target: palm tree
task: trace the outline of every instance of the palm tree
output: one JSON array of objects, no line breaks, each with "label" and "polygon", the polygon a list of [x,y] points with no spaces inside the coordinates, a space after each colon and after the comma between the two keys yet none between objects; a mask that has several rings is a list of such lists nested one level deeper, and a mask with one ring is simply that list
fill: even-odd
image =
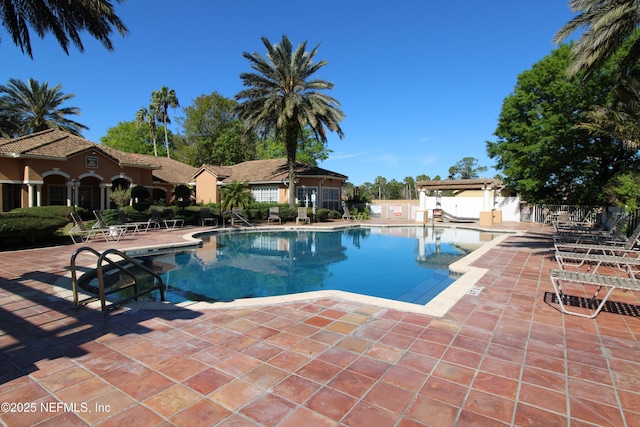
[{"label": "palm tree", "polygon": [[75,94],[62,94],[60,83],[51,89],[46,82],[40,84],[37,80],[29,79],[27,83],[17,79],[10,79],[7,85],[0,85],[0,105],[2,109],[2,119],[0,119],[0,125],[4,126],[2,133],[12,136],[18,136],[50,129],[59,129],[80,136],[82,130],[90,129],[87,126],[67,118],[67,116],[80,115],[80,109],[76,107],[60,107],[63,103],[75,97]]},{"label": "palm tree", "polygon": [[295,168],[296,156],[303,129],[308,125],[320,141],[327,143],[327,129],[336,132],[341,139],[344,135],[338,123],[345,117],[337,100],[327,95],[323,91],[333,89],[334,84],[323,80],[311,78],[315,72],[327,64],[324,60],[317,63],[313,62],[318,46],[309,52],[305,51],[307,42],[300,43],[294,51],[287,36],[283,35],[280,44],[272,45],[265,36],[261,39],[267,50],[267,58],[255,52],[250,54],[244,51],[243,55],[250,63],[256,73],[242,73],[240,77],[246,89],[239,92],[235,97],[240,102],[237,108],[238,116],[245,121],[248,130],[264,135],[275,132],[276,137],[282,136],[285,142],[289,173],[289,206],[293,208],[295,204]]},{"label": "palm tree", "polygon": [[[71,41],[81,52],[85,50],[79,34],[85,31],[103,44],[107,50],[114,50],[110,37],[114,28],[123,36],[127,34],[128,30],[121,20],[114,12],[112,2],[108,0],[86,0],[80,1],[58,0],[39,1],[33,0],[5,0],[0,3],[0,17],[2,24],[11,36],[14,42],[22,51],[33,57],[31,45],[30,28],[42,39],[46,33],[51,33],[55,36],[65,53],[69,54],[68,47]],[[119,3],[123,0],[115,0]]]},{"label": "palm tree", "polygon": [[[562,27],[554,37],[554,42],[559,43],[566,39],[577,30],[581,28],[586,29],[572,48],[572,54],[573,60],[567,71],[568,75],[573,77],[581,71],[585,71],[585,77],[591,74],[618,50],[633,33],[640,24],[640,6],[636,0],[570,0],[570,8],[579,14]],[[640,57],[640,39],[636,39],[620,64],[620,70],[625,72],[633,66]]]},{"label": "palm tree", "polygon": [[144,106],[139,109],[136,114],[136,122],[139,124],[146,122],[149,125],[151,138],[152,140],[154,151],[154,156],[158,157],[157,146],[157,131],[156,122],[157,114],[156,107],[152,103],[148,109]]},{"label": "palm tree", "polygon": [[230,210],[234,207],[245,208],[251,203],[251,195],[249,187],[247,183],[234,180],[222,187],[221,192],[222,197],[221,208],[223,210]]},{"label": "palm tree", "polygon": [[170,121],[168,115],[168,108],[175,108],[179,106],[179,102],[176,95],[175,91],[164,86],[157,90],[152,92],[152,104],[156,105],[164,127],[165,145],[167,153],[167,157],[170,157],[167,128],[167,125]]},{"label": "palm tree", "polygon": [[613,98],[609,107],[596,106],[593,110],[586,113],[587,122],[581,123],[578,127],[589,130],[594,136],[609,136],[622,142],[625,148],[632,151],[637,151],[640,146],[640,82],[630,76],[619,81],[613,91]]}]

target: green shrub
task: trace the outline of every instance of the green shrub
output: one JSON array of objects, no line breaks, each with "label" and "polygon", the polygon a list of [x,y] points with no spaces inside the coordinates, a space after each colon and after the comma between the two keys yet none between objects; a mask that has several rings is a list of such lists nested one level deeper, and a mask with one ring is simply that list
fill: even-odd
[{"label": "green shrub", "polygon": [[297,208],[291,209],[290,207],[286,206],[280,206],[279,210],[279,214],[283,222],[295,222],[295,220],[297,216]]},{"label": "green shrub", "polygon": [[131,198],[133,201],[133,207],[140,212],[148,209],[151,203],[150,200],[150,195],[149,190],[145,187],[140,185],[136,185],[131,190]]},{"label": "green shrub", "polygon": [[191,199],[192,193],[191,189],[187,186],[182,184],[175,187],[174,191],[175,199],[175,205],[183,209],[191,204]]},{"label": "green shrub", "polygon": [[316,210],[316,220],[319,221],[326,221],[330,218],[331,210],[324,208],[320,208]]},{"label": "green shrub", "polygon": [[108,209],[103,211],[102,210],[102,215],[107,225],[117,225],[119,222],[118,218],[117,211],[116,209]]},{"label": "green shrub", "polygon": [[[44,208],[27,208],[21,209],[0,215],[0,248],[5,249],[13,249],[40,246],[44,246],[54,243],[59,243],[60,238],[64,235],[59,231],[69,223],[69,218],[61,214],[63,207],[55,206]],[[72,208],[67,208],[67,215]]]},{"label": "green shrub", "polygon": [[120,208],[124,207],[129,205],[131,200],[131,189],[129,188],[125,189],[118,187],[111,191],[110,195],[110,199]]},{"label": "green shrub", "polygon": [[125,213],[127,217],[130,222],[146,221],[149,219],[150,215],[145,212],[141,212],[135,209],[131,206],[126,206],[122,208],[121,208]]},{"label": "green shrub", "polygon": [[[9,213],[14,214],[24,214],[30,216],[58,216],[68,220],[73,207],[65,206],[43,206],[41,207],[19,208],[14,209]],[[79,212],[82,208],[78,208]]]}]

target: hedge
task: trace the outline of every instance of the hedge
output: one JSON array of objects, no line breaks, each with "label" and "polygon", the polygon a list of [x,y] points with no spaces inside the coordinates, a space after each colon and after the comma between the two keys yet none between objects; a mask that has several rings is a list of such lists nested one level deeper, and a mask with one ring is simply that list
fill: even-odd
[{"label": "hedge", "polygon": [[38,246],[45,246],[49,244],[59,244],[64,235],[61,231],[69,222],[70,207],[56,206],[45,206],[47,207],[19,208],[7,213],[0,214],[0,249],[14,249]]}]

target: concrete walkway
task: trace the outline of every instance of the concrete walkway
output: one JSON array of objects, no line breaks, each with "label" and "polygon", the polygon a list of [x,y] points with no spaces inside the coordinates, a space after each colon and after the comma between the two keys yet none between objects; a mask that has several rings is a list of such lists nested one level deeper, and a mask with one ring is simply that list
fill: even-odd
[{"label": "concrete walkway", "polygon": [[[502,224],[498,227],[522,231],[483,253],[471,265],[488,271],[477,280],[478,293],[464,295],[442,318],[331,297],[277,304],[219,309],[119,310],[105,314],[90,308],[75,309],[67,298],[61,298],[53,284],[68,279],[70,257],[77,245],[0,253],[0,421],[7,426],[57,425],[144,426],[166,425],[229,426],[451,426],[455,425],[640,426],[640,318],[604,312],[593,320],[564,315],[544,296],[552,290],[548,272],[556,266],[550,244],[552,227],[527,224]],[[114,244],[94,243],[96,250],[182,243],[186,229],[156,231]],[[614,292],[612,300],[640,306],[638,294]]]}]

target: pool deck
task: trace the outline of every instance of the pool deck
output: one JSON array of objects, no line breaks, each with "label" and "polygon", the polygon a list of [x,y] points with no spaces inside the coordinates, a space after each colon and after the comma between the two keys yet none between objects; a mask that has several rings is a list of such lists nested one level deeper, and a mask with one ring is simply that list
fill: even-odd
[{"label": "pool deck", "polygon": [[[69,260],[77,245],[0,253],[0,423],[9,426],[158,425],[257,426],[489,426],[640,426],[640,318],[604,312],[592,320],[561,314],[556,304],[545,301],[545,293],[553,292],[548,272],[556,267],[551,242],[553,227],[524,223],[502,223],[487,229],[518,231],[468,258],[464,267],[471,270],[461,293],[438,315],[355,298],[338,293],[288,301],[259,300],[217,308],[199,305],[158,309],[124,308],[104,314],[91,307],[76,309],[62,290],[69,281]],[[189,243],[184,234],[205,229],[193,228],[158,230],[114,243],[90,243],[97,251]],[[611,298],[617,302],[640,306],[640,295],[615,291]],[[371,221],[366,224],[401,225],[393,221]]]}]

